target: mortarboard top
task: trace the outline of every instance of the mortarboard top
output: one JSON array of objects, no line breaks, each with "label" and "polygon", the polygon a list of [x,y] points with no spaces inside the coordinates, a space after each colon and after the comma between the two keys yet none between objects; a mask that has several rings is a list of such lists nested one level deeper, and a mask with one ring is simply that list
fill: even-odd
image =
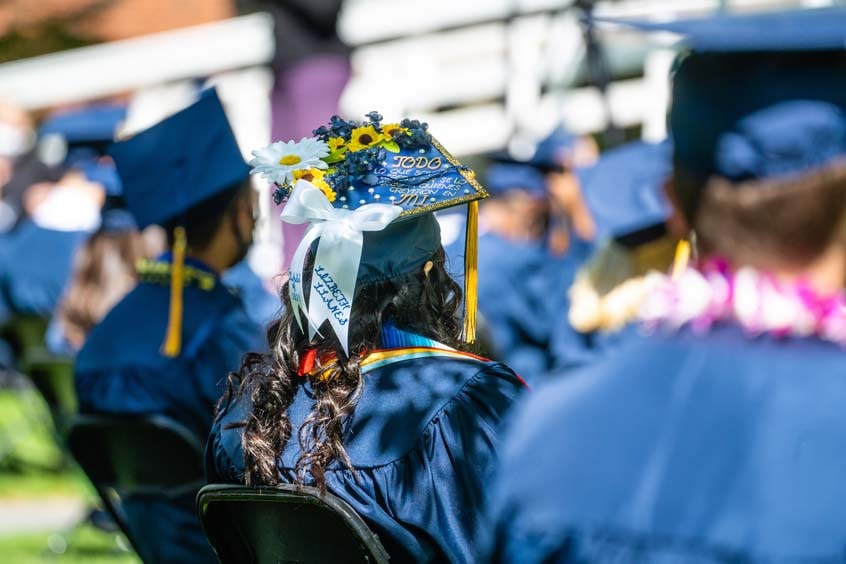
[{"label": "mortarboard top", "polygon": [[737,15],[721,14],[706,18],[660,22],[644,20],[600,19],[596,21],[625,25],[644,31],[673,33],[682,36],[682,44],[696,52],[727,52],[841,50],[846,46],[846,8],[825,8],[754,13]]},{"label": "mortarboard top", "polygon": [[127,111],[126,106],[114,104],[98,104],[57,113],[47,118],[39,129],[39,136],[52,135],[60,135],[69,144],[109,143],[113,141],[116,132],[121,123],[125,120]]},{"label": "mortarboard top", "polygon": [[205,92],[196,103],[126,140],[113,144],[108,151],[116,163],[128,206],[141,228],[174,220],[194,206],[248,178],[249,168],[244,161],[216,91],[212,89]]},{"label": "mortarboard top", "polygon": [[[846,107],[846,7],[737,15],[723,15],[712,18],[660,23],[637,21],[614,21],[646,31],[667,31],[680,34],[688,51],[681,55],[673,79],[673,100],[669,119],[674,145],[674,162],[687,178],[702,186],[710,176],[719,175],[738,182],[746,180],[798,173],[829,162],[832,158],[846,154],[844,111]],[[689,217],[695,213],[696,201],[685,210]]]},{"label": "mortarboard top", "polygon": [[503,195],[510,190],[521,190],[535,196],[543,196],[547,194],[546,179],[542,172],[536,168],[526,164],[517,164],[497,163],[492,165],[487,169],[485,177],[485,186],[492,196]]},{"label": "mortarboard top", "polygon": [[536,148],[533,157],[526,163],[545,171],[560,171],[571,167],[570,162],[576,141],[576,137],[571,133],[562,125],[558,125],[550,134],[539,142]]},{"label": "mortarboard top", "polygon": [[597,163],[580,174],[583,192],[590,210],[600,230],[613,237],[618,238],[663,224],[670,215],[671,209],[663,190],[664,183],[672,174],[672,144],[667,141],[658,144],[634,141],[604,152]]},{"label": "mortarboard top", "polygon": [[[381,115],[372,111],[363,122],[352,122],[334,116],[328,125],[316,129],[312,138],[275,143],[253,152],[253,173],[261,174],[277,186],[275,197],[277,203],[288,200],[282,214],[283,221],[312,224],[292,261],[290,290],[295,315],[305,309],[315,326],[328,318],[342,344],[346,347],[347,324],[356,283],[369,283],[419,271],[440,247],[440,230],[432,212],[468,203],[467,290],[465,328],[472,341],[475,319],[475,255],[477,201],[488,196],[469,168],[461,164],[429,133],[427,124],[407,118],[398,123],[384,123]],[[336,281],[343,299],[330,302],[344,306],[332,315],[320,312],[313,316],[321,301],[312,295],[307,309],[301,295],[302,263],[309,248],[316,254],[313,281],[324,267],[326,275],[320,279]],[[353,222],[361,236],[340,235],[339,229]]]}]

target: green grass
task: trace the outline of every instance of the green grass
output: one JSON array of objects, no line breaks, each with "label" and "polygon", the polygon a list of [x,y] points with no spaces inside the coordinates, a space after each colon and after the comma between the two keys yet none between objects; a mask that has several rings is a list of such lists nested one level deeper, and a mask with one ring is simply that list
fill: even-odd
[{"label": "green grass", "polygon": [[[35,390],[1,390],[0,395],[0,502],[24,499],[42,499],[59,497],[82,498],[91,501],[96,500],[96,495],[82,472],[64,456],[56,441],[47,408]],[[64,552],[62,536],[49,532],[0,536],[0,564],[28,564],[43,563],[66,564],[134,564],[140,562],[134,554],[121,550],[114,535],[86,526],[71,534]],[[50,545],[60,554],[49,550]]]},{"label": "green grass", "polygon": [[141,561],[133,554],[120,549],[115,539],[115,535],[104,533],[87,526],[74,533],[68,540],[68,544],[63,553],[59,554],[50,551],[49,544],[60,551],[63,544],[59,537],[52,537],[50,533],[21,535],[8,537],[0,537],[0,562],[7,564],[40,564],[44,563],[65,564],[137,564]]}]

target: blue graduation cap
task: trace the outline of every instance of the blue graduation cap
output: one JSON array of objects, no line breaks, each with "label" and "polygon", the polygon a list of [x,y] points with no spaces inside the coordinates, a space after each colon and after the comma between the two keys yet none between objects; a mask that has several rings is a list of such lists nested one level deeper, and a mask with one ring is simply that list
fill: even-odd
[{"label": "blue graduation cap", "polygon": [[600,230],[613,237],[620,238],[663,225],[671,212],[671,208],[664,194],[663,185],[672,174],[672,146],[670,141],[655,144],[636,140],[603,153],[598,163],[581,174],[582,188],[589,208]]},{"label": "blue graduation cap", "polygon": [[[467,242],[465,257],[465,339],[471,342],[475,337],[477,212],[478,200],[489,195],[476,180],[474,172],[459,162],[429,133],[427,124],[408,119],[386,125],[379,113],[371,112],[363,122],[352,122],[334,116],[328,125],[316,129],[312,138],[286,142],[277,142],[253,152],[253,173],[261,174],[277,186],[275,197],[278,203],[287,200],[282,216],[283,222],[312,224],[292,260],[289,288],[293,311],[302,328],[301,313],[307,318],[310,338],[326,319],[346,351],[349,320],[356,284],[383,280],[417,271],[429,260],[440,246],[440,230],[432,212],[468,203]],[[309,250],[316,255],[308,307],[303,295],[303,264]]]},{"label": "blue graduation cap", "polygon": [[537,145],[534,156],[526,163],[545,171],[559,171],[570,167],[570,162],[577,138],[562,125],[558,125],[552,132]]},{"label": "blue graduation cap", "polygon": [[485,186],[490,194],[495,196],[503,194],[510,190],[521,190],[536,196],[543,196],[547,194],[546,180],[544,174],[533,166],[522,164],[514,164],[498,163],[490,166],[486,172],[486,179]]},{"label": "blue graduation cap", "polygon": [[[673,81],[673,102],[670,114],[670,130],[675,144],[674,159],[677,172],[702,187],[710,176],[717,175],[736,181],[793,174],[825,164],[835,157],[846,155],[844,111],[846,107],[846,7],[753,14],[661,23],[637,21],[616,21],[647,31],[668,31],[683,35],[683,43],[690,49],[680,57]],[[693,218],[698,202],[685,202],[685,214]]]},{"label": "blue graduation cap", "polygon": [[127,204],[142,228],[155,224],[163,224],[177,219],[192,207],[234,186],[248,177],[250,170],[242,157],[234,135],[216,91],[212,89],[205,92],[194,104],[124,141],[114,143],[109,150],[121,179]]},{"label": "blue graduation cap", "polygon": [[57,113],[51,116],[44,121],[39,129],[39,136],[58,135],[62,137],[69,146],[77,144],[86,145],[111,143],[119,126],[126,118],[127,110],[125,106],[116,104],[96,104]]},{"label": "blue graduation cap", "polygon": [[[153,224],[178,223],[181,217],[189,210],[216,195],[233,188],[248,178],[249,168],[242,157],[234,135],[216,91],[212,89],[204,92],[200,99],[192,105],[129,139],[112,145],[108,151],[115,163],[120,177],[127,206],[141,229]],[[182,287],[184,282],[182,274],[187,243],[185,230],[181,226],[174,229],[173,260],[171,274],[171,293],[169,323],[163,349],[165,356],[178,356],[181,349]]]}]

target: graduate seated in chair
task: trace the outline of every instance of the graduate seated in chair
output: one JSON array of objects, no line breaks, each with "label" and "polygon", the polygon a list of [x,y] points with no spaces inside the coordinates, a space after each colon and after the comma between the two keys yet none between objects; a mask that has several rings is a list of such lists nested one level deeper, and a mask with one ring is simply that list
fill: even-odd
[{"label": "graduate seated in chair", "polygon": [[846,484],[842,473],[846,427],[846,330],[846,30],[846,8],[832,8],[639,25],[684,35],[687,46],[674,73],[670,127],[674,145],[673,203],[697,234],[699,257],[651,289],[638,318],[649,333],[632,339],[612,355],[538,391],[515,412],[493,496],[490,553],[492,562],[841,562],[846,541]]},{"label": "graduate seated in chair", "polygon": [[[75,379],[81,413],[137,415],[162,414],[176,420],[204,440],[212,426],[214,408],[224,388],[227,373],[238,368],[242,354],[261,346],[262,329],[248,318],[241,300],[220,282],[220,274],[245,256],[251,243],[254,224],[254,194],[248,180],[249,167],[243,160],[217,94],[209,90],[192,106],[109,148],[123,185],[125,200],[140,229],[157,223],[166,230],[170,252],[139,266],[139,283],[91,332],[76,362]],[[200,529],[192,494],[173,501],[154,497],[126,500],[123,507],[143,560],[154,562],[212,562],[216,560]]]},{"label": "graduate seated in chair", "polygon": [[206,466],[209,482],[245,483],[256,486],[295,483],[320,486],[349,503],[378,535],[395,562],[475,562],[479,555],[475,531],[486,496],[488,479],[497,459],[500,422],[525,386],[510,368],[465,352],[475,333],[475,248],[471,242],[466,264],[464,329],[460,322],[461,287],[447,275],[439,227],[431,211],[460,204],[468,204],[468,240],[476,242],[476,202],[487,194],[468,169],[452,159],[417,120],[385,125],[374,111],[363,124],[336,119],[302,142],[276,143],[255,153],[254,167],[278,185],[278,200],[288,199],[282,213],[283,222],[311,224],[294,257],[288,282],[283,291],[284,313],[268,333],[271,354],[247,356],[227,402],[223,403],[208,445]]}]

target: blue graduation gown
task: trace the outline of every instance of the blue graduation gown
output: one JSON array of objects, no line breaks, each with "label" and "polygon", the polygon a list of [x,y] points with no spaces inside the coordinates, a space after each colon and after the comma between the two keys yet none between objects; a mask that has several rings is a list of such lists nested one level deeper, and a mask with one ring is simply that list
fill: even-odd
[{"label": "blue graduation gown", "polygon": [[265,327],[280,314],[281,304],[280,298],[269,292],[262,281],[246,260],[242,260],[222,274],[222,283],[238,294],[250,319],[259,325]]},{"label": "blue graduation gown", "polygon": [[[469,358],[437,358],[412,358],[366,371],[364,392],[347,431],[345,444],[358,478],[336,462],[327,473],[327,489],[350,504],[378,534],[394,562],[476,562],[479,556],[475,531],[487,492],[488,481],[495,465],[499,443],[500,420],[523,390],[523,384],[506,365]],[[241,429],[226,427],[231,423],[244,421],[250,409],[247,396],[227,406],[216,421],[206,451],[207,479],[214,483],[243,483],[243,452],[241,446]],[[289,413],[296,432],[310,411],[313,401],[308,383],[301,385]],[[283,482],[293,482],[293,467],[300,450],[295,437],[287,446],[281,460]]]},{"label": "blue graduation gown", "polygon": [[[159,353],[168,320],[170,288],[164,284],[142,282],[111,310],[101,323],[93,329],[77,358],[75,378],[80,410],[85,413],[128,414],[163,414],[185,425],[204,441],[211,427],[214,409],[223,391],[228,372],[238,369],[242,353],[252,350],[262,350],[263,332],[246,314],[240,300],[218,281],[210,292],[189,284],[184,289],[183,345],[180,357],[168,358]],[[126,500],[125,509],[144,560],[172,563],[212,562],[216,560],[201,531],[192,494],[174,501],[149,497]],[[187,264],[203,269],[203,264],[188,260]]]},{"label": "blue graduation gown", "polygon": [[72,271],[75,254],[91,233],[84,231],[61,231],[43,228],[28,220],[5,238],[0,251],[0,289],[6,307],[10,313],[51,317],[58,304]]},{"label": "blue graduation gown", "polygon": [[812,338],[780,340],[765,335],[751,340],[736,326],[722,326],[703,336],[689,333],[631,339],[615,355],[540,389],[515,412],[495,485],[489,527],[492,562],[760,562],[841,561],[846,543],[846,480],[842,477],[846,461],[846,355],[841,347]]}]

